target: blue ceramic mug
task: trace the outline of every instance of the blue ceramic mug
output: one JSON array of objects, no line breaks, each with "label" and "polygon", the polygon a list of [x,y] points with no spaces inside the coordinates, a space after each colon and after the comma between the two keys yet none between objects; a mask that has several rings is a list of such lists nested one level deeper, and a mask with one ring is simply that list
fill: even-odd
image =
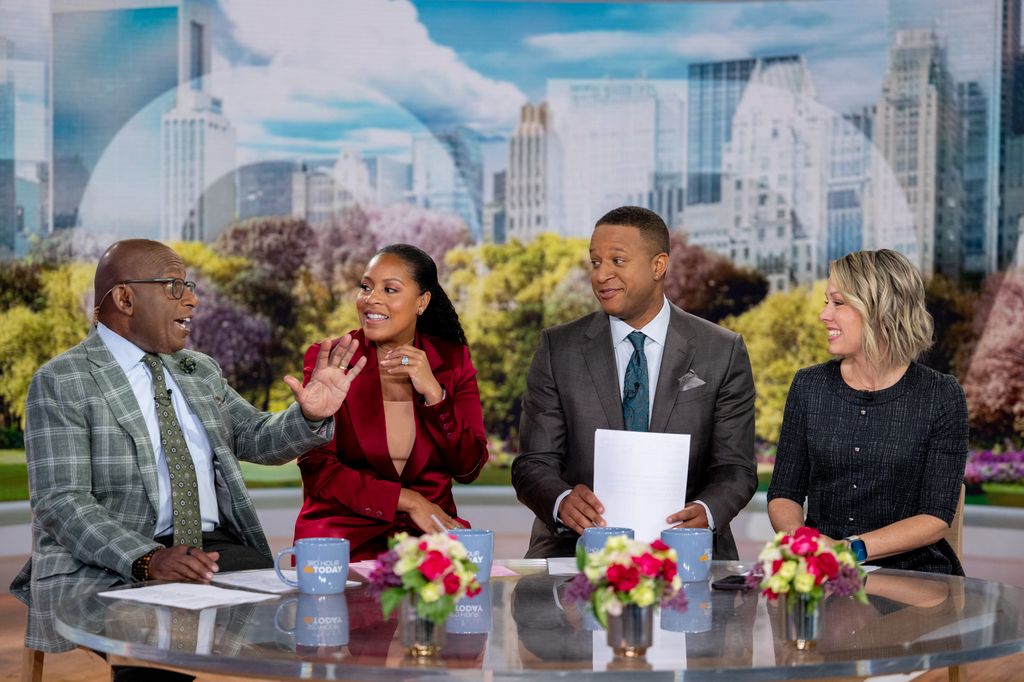
[{"label": "blue ceramic mug", "polygon": [[482,584],[489,582],[493,562],[494,544],[494,534],[493,530],[458,528],[448,532],[455,537],[465,546],[469,560],[479,568],[476,577],[477,581]]},{"label": "blue ceramic mug", "polygon": [[585,529],[577,544],[581,543],[587,553],[589,554],[597,552],[604,548],[609,538],[616,536],[624,535],[630,540],[634,540],[634,532],[632,529],[620,527],[591,527]]},{"label": "blue ceramic mug", "polygon": [[[298,589],[302,594],[336,594],[344,592],[348,573],[350,550],[350,544],[347,539],[337,538],[307,538],[296,541],[294,547],[283,549],[276,555],[275,569],[279,578],[285,583]],[[295,556],[297,581],[293,581],[284,576],[279,566],[281,558],[289,553]]]},{"label": "blue ceramic mug", "polygon": [[661,541],[677,552],[678,574],[683,582],[707,581],[711,564],[713,536],[711,530],[704,528],[670,528],[661,532]]}]

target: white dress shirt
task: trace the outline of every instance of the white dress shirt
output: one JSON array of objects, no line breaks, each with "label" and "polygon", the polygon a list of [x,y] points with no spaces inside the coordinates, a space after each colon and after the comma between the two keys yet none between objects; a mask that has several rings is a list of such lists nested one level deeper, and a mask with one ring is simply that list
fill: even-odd
[{"label": "white dress shirt", "polygon": [[[642,328],[636,329],[621,319],[613,316],[609,316],[611,336],[617,369],[619,391],[621,402],[627,367],[634,351],[633,343],[628,340],[629,334],[638,330],[646,336],[643,347],[648,369],[648,397],[649,401],[648,424],[653,411],[655,396],[671,315],[669,300],[665,298],[661,309],[657,315]],[[557,513],[562,501],[572,490],[564,492],[556,498],[553,516],[556,520],[560,521]],[[693,500],[705,508],[710,527],[713,531],[714,525],[711,511],[705,503],[699,500]]]},{"label": "white dress shirt", "polygon": [[[98,334],[127,377],[139,406],[153,446],[157,467],[160,505],[157,518],[155,537],[173,534],[170,482],[167,462],[161,441],[154,397],[154,387],[150,370],[142,361],[145,351],[100,323],[96,326]],[[215,488],[211,446],[202,423],[192,410],[169,370],[165,367],[165,381],[171,395],[171,399],[196,471],[203,531],[208,532],[215,529],[219,521],[219,516]]]}]

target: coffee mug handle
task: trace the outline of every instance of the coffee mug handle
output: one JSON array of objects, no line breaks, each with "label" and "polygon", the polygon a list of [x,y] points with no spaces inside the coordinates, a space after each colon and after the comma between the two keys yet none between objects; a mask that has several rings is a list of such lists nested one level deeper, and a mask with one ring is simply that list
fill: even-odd
[{"label": "coffee mug handle", "polygon": [[289,604],[295,603],[299,600],[294,597],[281,603],[275,612],[274,619],[274,625],[277,630],[285,634],[293,634],[295,629],[294,627],[290,629],[283,627],[280,623],[280,618],[281,614]]},{"label": "coffee mug handle", "polygon": [[292,581],[285,577],[279,566],[281,557],[287,554],[294,554],[294,547],[289,547],[278,552],[275,559],[275,570],[280,580],[291,587],[297,587],[299,586],[297,581]]}]

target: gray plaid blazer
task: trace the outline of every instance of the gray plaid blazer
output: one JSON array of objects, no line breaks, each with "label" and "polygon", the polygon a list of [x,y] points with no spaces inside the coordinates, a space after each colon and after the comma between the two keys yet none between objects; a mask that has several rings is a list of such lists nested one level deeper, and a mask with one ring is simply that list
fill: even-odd
[{"label": "gray plaid blazer", "polygon": [[[131,581],[132,562],[160,545],[153,540],[159,505],[156,458],[142,414],[127,378],[95,330],[84,341],[44,365],[33,377],[26,403],[26,448],[32,512],[33,555],[11,584],[11,592],[30,607],[25,646],[48,652],[66,651],[75,645],[56,634],[52,612],[67,596]],[[281,464],[317,445],[328,442],[334,433],[331,419],[319,432],[312,432],[296,403],[276,415],[258,411],[227,384],[217,363],[207,355],[185,350],[161,358],[204,426],[212,448],[217,499],[222,524],[245,543],[270,557],[270,550],[242,478],[239,459],[264,464]]]}]

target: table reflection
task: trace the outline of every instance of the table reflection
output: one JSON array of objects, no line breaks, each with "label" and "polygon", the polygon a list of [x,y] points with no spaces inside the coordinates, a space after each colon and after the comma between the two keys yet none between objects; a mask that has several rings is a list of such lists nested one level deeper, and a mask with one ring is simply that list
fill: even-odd
[{"label": "table reflection", "polygon": [[[781,605],[768,603],[754,591],[713,591],[707,582],[687,583],[688,610],[656,614],[654,644],[643,663],[614,662],[604,631],[589,612],[565,601],[567,577],[547,575],[542,564],[507,562],[522,575],[492,580],[476,598],[463,600],[446,625],[447,640],[439,658],[428,662],[410,660],[398,640],[397,617],[383,618],[376,597],[364,586],[327,596],[289,594],[260,603],[191,611],[90,595],[68,600],[57,613],[62,634],[85,646],[139,660],[231,674],[330,679],[359,676],[402,678],[445,668],[472,676],[522,678],[559,670],[570,676],[630,670],[666,671],[688,680],[709,679],[726,671],[730,679],[775,679],[788,676],[823,676],[920,669],[1024,650],[1024,590],[982,581],[885,570],[868,574],[866,605],[847,599],[825,600],[822,636],[813,652],[798,652],[781,638]],[[740,570],[739,565],[715,563],[712,579]]]}]

